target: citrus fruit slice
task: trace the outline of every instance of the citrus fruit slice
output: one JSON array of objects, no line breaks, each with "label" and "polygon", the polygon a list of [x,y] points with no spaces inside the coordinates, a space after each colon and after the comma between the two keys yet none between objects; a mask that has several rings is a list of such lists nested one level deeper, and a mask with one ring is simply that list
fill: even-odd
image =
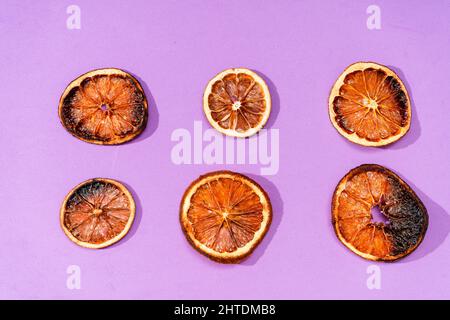
[{"label": "citrus fruit slice", "polygon": [[131,75],[121,70],[110,68],[91,71],[82,75],[70,83],[62,94],[59,104],[59,115],[62,125],[74,136],[86,142],[97,144],[120,144],[133,139],[144,130],[147,122],[148,106],[144,92],[138,81]]},{"label": "citrus fruit slice", "polygon": [[213,128],[226,135],[237,137],[248,137],[253,135],[259,131],[266,123],[269,117],[271,110],[271,98],[269,90],[264,80],[253,71],[243,68],[226,69],[214,77],[208,84],[205,90],[203,100],[203,106],[204,112],[209,122]]},{"label": "citrus fruit slice", "polygon": [[[340,241],[352,251],[358,255],[369,260],[394,261],[407,255],[416,249],[423,239],[428,225],[428,213],[422,202],[414,192],[401,178],[391,171],[381,166],[372,164],[366,164],[355,168],[345,175],[336,188],[332,202],[332,220],[336,234]],[[387,220],[386,222],[374,222],[371,211],[374,206],[378,208]]]},{"label": "citrus fruit slice", "polygon": [[407,133],[410,127],[411,117],[411,111],[410,100],[406,88],[398,76],[393,71],[386,67],[372,62],[358,62],[347,67],[337,80],[332,88],[329,98],[329,114],[332,123],[339,133],[352,142],[366,146],[382,146],[395,142]]},{"label": "citrus fruit slice", "polygon": [[218,171],[201,176],[191,184],[185,192],[180,205],[180,220],[182,228],[188,240],[194,248],[211,259],[223,263],[236,263],[251,254],[264,237],[271,223],[272,215],[272,209],[269,197],[263,189],[254,181],[243,175],[228,171]]},{"label": "citrus fruit slice", "polygon": [[81,183],[74,188],[70,192],[65,198],[60,211],[60,224],[65,234],[75,243],[84,247],[97,249],[106,247],[115,243],[124,237],[129,230],[133,222],[135,214],[135,203],[133,198],[129,191],[120,183],[114,180],[102,178],[96,178]]}]

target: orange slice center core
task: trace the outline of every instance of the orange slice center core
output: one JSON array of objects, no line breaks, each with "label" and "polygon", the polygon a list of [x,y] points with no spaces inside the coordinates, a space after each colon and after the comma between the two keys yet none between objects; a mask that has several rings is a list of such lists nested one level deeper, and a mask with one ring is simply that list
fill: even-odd
[{"label": "orange slice center core", "polygon": [[94,209],[93,211],[93,215],[98,216],[102,214],[103,212],[103,210],[101,209]]},{"label": "orange slice center core", "polygon": [[241,105],[241,102],[239,101],[237,101],[233,103],[232,108],[233,110],[237,110],[240,109]]},{"label": "orange slice center core", "polygon": [[369,98],[368,100],[368,98],[364,98],[363,100],[363,104],[368,108],[373,109],[377,109],[378,107],[378,103],[376,101]]}]

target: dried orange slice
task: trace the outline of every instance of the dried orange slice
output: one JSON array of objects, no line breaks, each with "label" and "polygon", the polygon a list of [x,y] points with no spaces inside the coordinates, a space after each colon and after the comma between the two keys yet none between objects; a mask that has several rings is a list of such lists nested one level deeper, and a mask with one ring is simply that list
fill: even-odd
[{"label": "dried orange slice", "polygon": [[145,129],[148,115],[148,106],[144,91],[139,83],[133,76],[119,69],[110,68],[91,71],[72,81],[67,87],[60,98],[59,107],[59,116],[61,122],[68,132],[80,139],[87,142],[97,144],[120,144],[133,139]]},{"label": "dried orange slice", "polygon": [[135,212],[135,203],[132,196],[125,186],[115,180],[102,178],[96,178],[81,183],[74,188],[70,192],[65,198],[60,211],[60,224],[65,234],[75,243],[84,247],[97,249],[106,247],[115,243],[124,237],[129,230],[134,220]]},{"label": "dried orange slice", "polygon": [[347,67],[334,84],[329,97],[329,113],[331,121],[339,133],[352,142],[366,146],[382,146],[395,142],[407,133],[410,127],[411,117],[411,109],[409,96],[403,83],[394,71],[380,64],[369,62],[358,62]]},{"label": "dried orange slice", "polygon": [[223,263],[236,263],[250,255],[266,234],[271,223],[272,215],[272,209],[269,197],[263,189],[254,181],[243,175],[228,171],[218,171],[201,176],[191,184],[185,192],[180,205],[180,220],[182,228],[188,240],[194,248],[211,259]]},{"label": "dried orange slice", "polygon": [[205,90],[203,100],[203,106],[204,112],[211,126],[223,134],[235,137],[248,137],[257,133],[266,123],[269,117],[271,110],[271,98],[269,90],[264,80],[253,71],[243,68],[226,69],[214,77],[208,84]]},{"label": "dried orange slice", "polygon": [[[340,181],[334,193],[332,204],[332,220],[335,231],[340,241],[352,251],[363,258],[371,260],[392,261],[402,258],[414,251],[423,240],[428,224],[428,213],[422,202],[410,187],[396,174],[384,167],[372,164],[366,164],[353,169]],[[376,206],[387,219],[386,223],[372,221],[371,209]]]}]

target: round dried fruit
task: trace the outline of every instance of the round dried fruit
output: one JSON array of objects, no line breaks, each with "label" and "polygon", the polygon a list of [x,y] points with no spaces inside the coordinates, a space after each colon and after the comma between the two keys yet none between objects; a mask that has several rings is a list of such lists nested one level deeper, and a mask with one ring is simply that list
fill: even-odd
[{"label": "round dried fruit", "polygon": [[366,146],[384,146],[396,141],[406,134],[410,127],[411,117],[411,109],[409,96],[403,83],[394,71],[382,65],[369,62],[358,62],[347,67],[334,84],[329,97],[329,115],[332,123],[339,133],[352,142]]},{"label": "round dried fruit", "polygon": [[[428,216],[426,208],[411,188],[398,176],[388,169],[378,165],[366,164],[353,169],[339,182],[334,193],[332,203],[332,221],[337,236],[342,243],[359,256],[369,260],[392,261],[402,258],[414,251],[423,239],[428,225]],[[387,219],[387,223],[379,222],[372,222],[371,209],[376,206]]]},{"label": "round dried fruit", "polygon": [[269,90],[263,79],[254,72],[250,70],[242,68],[236,69],[228,69],[220,73],[209,82],[205,90],[203,100],[203,106],[204,112],[211,126],[223,134],[235,137],[248,137],[257,133],[266,123],[269,117],[271,110],[271,98]]},{"label": "round dried fruit", "polygon": [[148,104],[142,87],[134,77],[122,70],[110,68],[91,71],[77,78],[69,84],[61,96],[59,104],[59,115],[62,125],[74,136],[86,142],[97,144],[120,144],[133,139],[145,129],[148,115]]},{"label": "round dried fruit", "polygon": [[254,181],[243,175],[228,171],[218,171],[201,176],[191,184],[185,192],[181,202],[180,211],[180,220],[182,228],[188,240],[194,248],[211,259],[223,263],[237,263],[252,253],[268,231],[272,217],[272,209],[269,197],[263,189]]},{"label": "round dried fruit", "polygon": [[124,237],[129,230],[134,220],[135,212],[135,203],[133,198],[129,191],[120,183],[114,180],[102,178],[97,178],[83,182],[75,187],[65,198],[60,211],[60,220],[61,226],[65,234],[75,243],[84,247],[97,249],[106,247],[115,243]]}]

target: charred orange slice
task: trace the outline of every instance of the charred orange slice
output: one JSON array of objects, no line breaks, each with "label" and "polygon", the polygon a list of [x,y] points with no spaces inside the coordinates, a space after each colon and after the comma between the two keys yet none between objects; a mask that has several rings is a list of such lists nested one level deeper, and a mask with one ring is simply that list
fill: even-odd
[{"label": "charred orange slice", "polygon": [[69,84],[61,96],[59,104],[59,115],[61,123],[69,133],[86,142],[97,144],[120,144],[131,140],[140,134],[146,127],[148,110],[147,100],[140,84],[133,76],[119,69],[110,68],[91,71],[77,78]]},{"label": "charred orange slice", "polygon": [[390,69],[382,65],[370,62],[358,62],[347,67],[337,80],[332,88],[329,98],[329,114],[332,123],[339,133],[352,142],[366,146],[384,146],[396,141],[406,134],[410,127],[411,117],[411,111],[410,100],[406,89],[400,78]]},{"label": "charred orange slice", "polygon": [[201,176],[190,185],[184,194],[180,207],[180,220],[182,229],[191,245],[201,253],[215,261],[223,263],[237,263],[251,254],[264,237],[270,226],[272,217],[272,209],[269,197],[263,189],[254,181],[243,175],[228,171],[218,171]]},{"label": "charred orange slice", "polygon": [[208,121],[213,128],[226,135],[237,137],[248,137],[257,133],[266,123],[269,117],[271,110],[271,98],[269,90],[264,80],[254,72],[250,70],[242,68],[234,68],[223,71],[214,77],[208,84],[205,90],[203,100],[203,109]]},{"label": "charred orange slice", "polygon": [[75,187],[65,198],[60,211],[60,223],[63,230],[70,240],[83,247],[98,249],[112,245],[124,237],[129,230],[134,220],[135,212],[135,203],[133,198],[129,191],[120,183],[114,180],[102,178],[98,178],[85,181]]},{"label": "charred orange slice", "polygon": [[[366,259],[384,261],[394,261],[406,256],[416,249],[423,239],[428,225],[428,213],[422,202],[410,187],[396,174],[384,167],[372,164],[366,164],[353,169],[341,180],[335,190],[332,202],[332,221],[337,236],[341,242],[356,254]],[[374,222],[371,211],[376,206],[386,218],[387,222]]]}]

